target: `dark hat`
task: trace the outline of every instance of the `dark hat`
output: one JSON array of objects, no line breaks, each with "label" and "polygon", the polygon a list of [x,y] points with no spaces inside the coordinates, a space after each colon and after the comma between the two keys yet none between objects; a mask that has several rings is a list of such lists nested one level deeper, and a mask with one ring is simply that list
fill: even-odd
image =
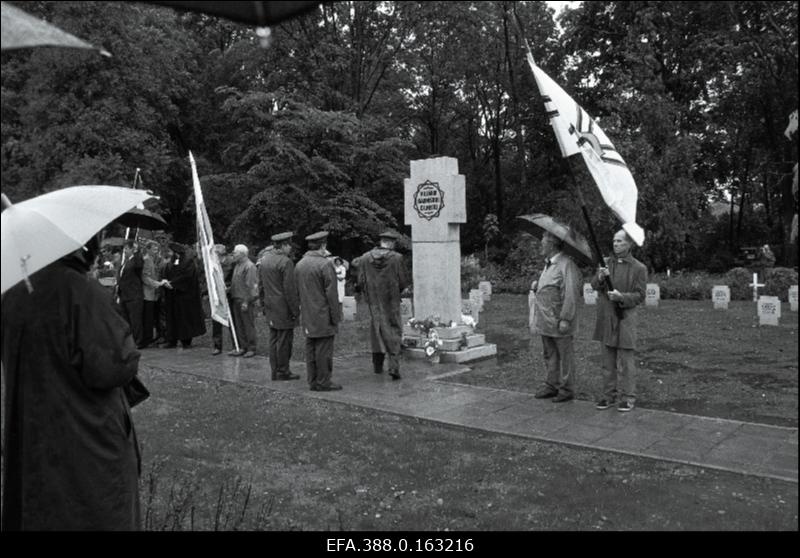
[{"label": "dark hat", "polygon": [[282,233],[276,234],[271,236],[271,240],[275,243],[285,241],[290,239],[294,236],[294,232],[284,232]]},{"label": "dark hat", "polygon": [[315,233],[314,233],[305,237],[305,241],[310,241],[312,242],[325,240],[329,234],[327,231],[320,231]]},{"label": "dark hat", "polygon": [[397,240],[400,238],[400,234],[397,232],[393,230],[390,229],[383,232],[378,236],[381,238],[385,238],[393,240]]}]

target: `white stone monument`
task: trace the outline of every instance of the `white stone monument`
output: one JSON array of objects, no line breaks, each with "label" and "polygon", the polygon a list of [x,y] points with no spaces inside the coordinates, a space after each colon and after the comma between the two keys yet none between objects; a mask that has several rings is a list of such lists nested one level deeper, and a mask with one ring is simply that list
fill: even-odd
[{"label": "white stone monument", "polygon": [[343,321],[356,321],[357,307],[356,301],[354,296],[344,296],[342,301]]},{"label": "white stone monument", "polygon": [[[457,158],[441,157],[410,161],[410,178],[404,180],[404,208],[405,224],[411,226],[414,297],[413,301],[414,317],[420,320],[437,316],[442,323],[454,322],[455,327],[439,327],[436,332],[445,343],[441,356],[441,362],[463,362],[496,355],[496,345],[484,343],[483,335],[474,334],[470,326],[462,325],[460,224],[466,222],[465,177],[459,174]],[[418,332],[404,328],[404,338],[412,345],[419,342]],[[409,356],[425,356],[422,348],[408,349]]]},{"label": "white stone monument", "polygon": [[794,285],[789,288],[788,293],[788,298],[790,306],[791,311],[798,312],[798,285]]},{"label": "white stone monument", "polygon": [[775,326],[779,325],[779,321],[781,314],[781,303],[779,297],[769,296],[760,296],[758,300],[757,308],[759,320],[759,325],[771,325]]},{"label": "white stone monument", "polygon": [[586,305],[596,305],[598,296],[597,291],[593,289],[592,285],[589,283],[584,283],[583,288],[583,297]]},{"label": "white stone monument", "polygon": [[492,286],[491,282],[487,281],[480,281],[478,287],[483,295],[483,301],[491,301],[492,291]]},{"label": "white stone monument", "polygon": [[646,286],[646,293],[645,302],[646,306],[651,306],[656,307],[659,305],[660,295],[660,286],[655,283],[648,283]]},{"label": "white stone monument", "polygon": [[711,295],[714,309],[723,309],[727,310],[730,300],[730,288],[726,285],[717,285],[713,286]]}]

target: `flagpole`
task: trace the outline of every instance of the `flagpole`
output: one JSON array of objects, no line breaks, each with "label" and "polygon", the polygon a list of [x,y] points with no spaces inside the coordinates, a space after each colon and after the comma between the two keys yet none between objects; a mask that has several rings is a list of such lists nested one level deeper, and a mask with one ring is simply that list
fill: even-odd
[{"label": "flagpole", "polygon": [[[586,223],[595,256],[596,264],[600,267],[607,267],[601,249],[591,222],[582,191],[574,174],[569,157],[563,156],[564,163],[566,166],[581,207],[582,214]],[[515,22],[519,33],[531,61],[533,60],[532,52],[522,30],[522,25],[515,6],[513,10]],[[620,304],[612,302],[617,318],[621,321],[625,316],[624,311]],[[615,290],[610,276],[606,275],[604,281],[608,292]]]}]

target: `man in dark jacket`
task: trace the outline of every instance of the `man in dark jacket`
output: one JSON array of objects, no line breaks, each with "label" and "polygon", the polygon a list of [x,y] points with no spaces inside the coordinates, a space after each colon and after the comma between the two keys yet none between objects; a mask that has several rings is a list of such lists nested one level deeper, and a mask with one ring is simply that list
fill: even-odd
[{"label": "man in dark jacket", "polygon": [[140,507],[138,487],[140,456],[132,419],[122,388],[136,375],[139,357],[129,326],[113,307],[113,302],[100,284],[86,276],[91,262],[82,249],[46,267],[31,276],[32,293],[21,283],[3,295],[2,324],[2,361],[6,378],[4,410],[3,497],[2,530],[140,530]]},{"label": "man in dark jacket", "polygon": [[[596,326],[593,338],[603,344],[604,382],[603,395],[596,405],[597,409],[606,409],[615,404],[620,412],[626,412],[633,409],[635,402],[636,369],[634,351],[636,347],[636,308],[644,299],[646,290],[647,270],[645,266],[631,255],[632,241],[623,229],[614,234],[613,245],[614,256],[606,259],[608,267],[601,267],[592,281],[592,287],[599,292]],[[605,283],[606,276],[610,277],[614,290],[608,292]],[[622,306],[622,320],[618,316],[614,305]],[[618,379],[618,360],[620,366]],[[617,405],[618,394],[620,398]]]},{"label": "man in dark jacket", "polygon": [[142,256],[134,240],[125,240],[122,260],[117,282],[118,300],[123,316],[130,326],[137,348],[142,348],[145,340],[143,323],[144,297],[142,274],[144,264]]},{"label": "man in dark jacket", "polygon": [[168,244],[172,255],[164,271],[164,277],[167,281],[165,291],[167,342],[164,346],[168,348],[176,347],[179,339],[183,348],[191,347],[192,338],[203,335],[206,331],[205,322],[199,288],[199,274],[194,253],[187,247],[175,242]]},{"label": "man in dark jacket", "polygon": [[312,391],[326,391],[341,390],[342,386],[331,382],[334,339],[341,316],[339,308],[336,274],[332,262],[328,259],[326,248],[328,233],[323,231],[305,237],[309,248],[295,268],[295,277],[300,299],[302,326],[306,336],[305,352],[309,386]]},{"label": "man in dark jacket", "polygon": [[399,234],[394,231],[386,231],[380,235],[380,245],[353,261],[358,270],[358,281],[368,305],[371,317],[371,341],[373,369],[376,374],[382,373],[385,354],[389,355],[389,373],[393,380],[400,380],[399,361],[403,326],[401,316],[400,303],[401,293],[408,286],[404,271],[402,256],[394,250]]},{"label": "man in dark jacket", "polygon": [[271,236],[273,246],[272,250],[263,253],[258,266],[264,311],[269,327],[269,358],[272,380],[290,380],[299,379],[299,375],[291,374],[289,366],[292,352],[293,336],[299,315],[299,301],[295,278],[295,268],[291,258],[293,232],[286,232]]}]

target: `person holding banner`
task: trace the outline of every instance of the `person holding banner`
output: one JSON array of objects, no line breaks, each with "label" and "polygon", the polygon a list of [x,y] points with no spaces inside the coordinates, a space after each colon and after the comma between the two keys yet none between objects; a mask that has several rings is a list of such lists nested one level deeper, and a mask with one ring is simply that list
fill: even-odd
[{"label": "person holding banner", "polygon": [[[633,409],[635,404],[636,369],[634,351],[636,347],[636,307],[644,301],[647,281],[647,268],[631,255],[632,241],[625,230],[620,230],[614,235],[613,244],[614,257],[606,258],[606,267],[600,267],[591,284],[598,293],[598,302],[594,340],[602,342],[603,350],[604,384],[602,396],[596,405],[597,409],[604,410],[616,404],[619,412],[627,412]],[[610,277],[615,290],[608,292],[605,277]],[[622,318],[619,317],[614,308],[617,304],[622,307]]]},{"label": "person holding banner", "polygon": [[[229,288],[233,269],[233,263],[227,253],[227,247],[223,244],[215,244],[214,248],[223,273],[225,285]],[[218,321],[212,318],[212,336],[214,348],[211,355],[218,355],[222,352],[223,346],[223,335],[222,331],[223,325]],[[232,301],[228,300],[229,306]],[[209,292],[209,298],[212,296]]]},{"label": "person holding banner", "polygon": [[264,311],[269,327],[269,358],[272,381],[298,380],[300,375],[292,374],[289,367],[292,351],[294,329],[297,325],[300,311],[298,294],[294,274],[295,266],[291,259],[293,232],[286,232],[271,236],[274,245],[271,250],[264,253],[259,262],[259,273]]}]

